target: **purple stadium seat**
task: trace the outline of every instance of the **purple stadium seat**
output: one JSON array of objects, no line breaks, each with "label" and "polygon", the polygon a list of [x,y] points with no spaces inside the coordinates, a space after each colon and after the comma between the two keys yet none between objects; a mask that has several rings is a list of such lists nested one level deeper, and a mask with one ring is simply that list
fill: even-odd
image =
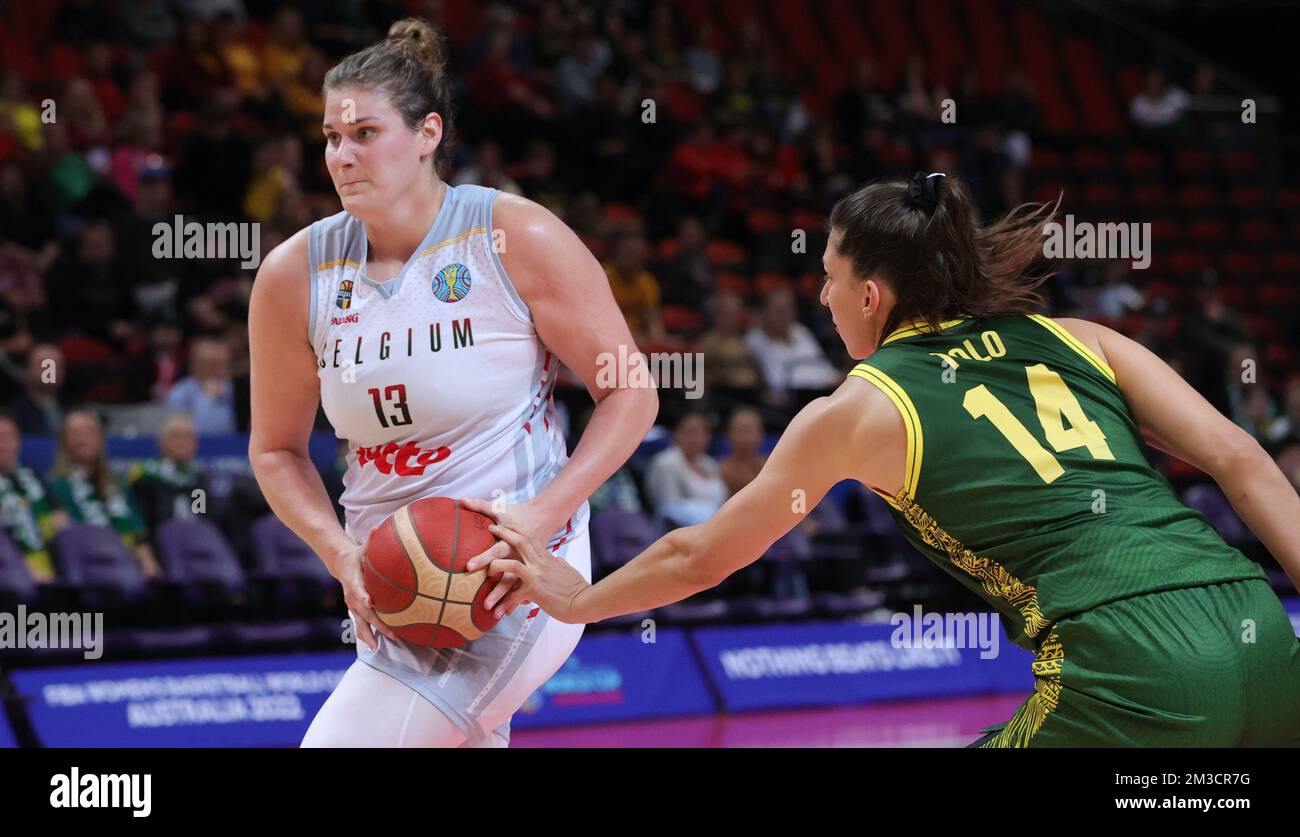
[{"label": "purple stadium seat", "polygon": [[7,535],[0,533],[0,602],[31,602],[37,597],[38,587],[29,570],[24,556]]},{"label": "purple stadium seat", "polygon": [[207,520],[169,520],[158,527],[155,538],[160,560],[168,580],[184,585],[193,584],[217,586],[231,593],[243,589],[245,580],[237,556],[215,524]]},{"label": "purple stadium seat", "polygon": [[83,588],[108,590],[128,602],[141,598],[147,593],[148,585],[138,562],[116,533],[109,528],[78,523],[69,525],[55,537],[55,553],[59,577],[69,584]]},{"label": "purple stadium seat", "polygon": [[1186,490],[1182,499],[1186,505],[1204,515],[1228,544],[1241,544],[1246,538],[1246,529],[1227,499],[1217,487],[1209,485],[1194,485]]},{"label": "purple stadium seat", "polygon": [[[594,514],[589,524],[592,550],[593,576],[600,577],[602,568],[607,573],[627,563],[657,539],[659,532],[656,526],[645,514],[614,509],[608,509]],[[639,624],[642,619],[651,617],[652,610],[624,615],[605,620],[610,625],[620,625]]]},{"label": "purple stadium seat", "polygon": [[593,561],[607,570],[613,570],[627,563],[657,539],[659,531],[649,517],[642,513],[611,509],[607,509],[593,515],[589,525],[592,539]]},{"label": "purple stadium seat", "polygon": [[253,537],[255,564],[259,575],[276,578],[308,580],[323,583],[333,583],[334,579],[322,561],[311,548],[277,518],[273,515],[267,515],[254,524]]}]

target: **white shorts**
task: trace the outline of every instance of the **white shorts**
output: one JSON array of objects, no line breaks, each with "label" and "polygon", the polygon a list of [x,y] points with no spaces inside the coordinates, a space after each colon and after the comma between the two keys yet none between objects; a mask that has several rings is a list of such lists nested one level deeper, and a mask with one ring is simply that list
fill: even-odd
[{"label": "white shorts", "polygon": [[[484,636],[456,649],[434,649],[394,641],[376,632],[376,651],[357,640],[358,661],[354,663],[316,716],[303,741],[303,746],[443,746],[507,746],[510,719],[527,698],[560,668],[576,647],[585,626],[558,622],[534,605],[521,605]],[[590,541],[586,528],[563,544],[556,554],[574,566],[587,580],[591,579]]]}]

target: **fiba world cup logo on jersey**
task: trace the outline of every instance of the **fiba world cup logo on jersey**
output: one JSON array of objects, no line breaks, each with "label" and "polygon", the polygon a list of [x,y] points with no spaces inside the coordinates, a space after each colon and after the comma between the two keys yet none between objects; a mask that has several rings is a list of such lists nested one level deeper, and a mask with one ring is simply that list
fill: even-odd
[{"label": "fiba world cup logo on jersey", "polygon": [[336,299],[336,306],[342,310],[346,310],[350,308],[353,285],[353,280],[349,279],[345,279],[340,282]]},{"label": "fiba world cup logo on jersey", "polygon": [[471,286],[471,277],[468,269],[465,265],[457,263],[451,263],[439,270],[433,279],[432,290],[436,298],[441,301],[453,303],[461,300],[469,293]]}]

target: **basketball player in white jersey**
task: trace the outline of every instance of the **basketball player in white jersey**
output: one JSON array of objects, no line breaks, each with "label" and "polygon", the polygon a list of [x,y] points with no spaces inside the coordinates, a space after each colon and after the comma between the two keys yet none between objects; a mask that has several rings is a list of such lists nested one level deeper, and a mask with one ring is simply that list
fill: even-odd
[{"label": "basketball player in white jersey", "polygon": [[[598,263],[567,225],[536,203],[476,186],[450,187],[436,173],[450,117],[442,38],[421,20],[394,23],[386,40],[345,58],[325,77],[325,162],[345,210],[303,229],[270,253],[259,270],[250,305],[253,416],[249,459],[274,512],[320,556],[341,584],[358,638],[358,656],[310,726],[302,746],[507,746],[511,714],[570,656],[582,629],[550,619],[540,608],[519,608],[481,638],[455,650],[417,647],[398,639],[375,615],[361,578],[364,546],[371,530],[402,505],[429,495],[494,500],[586,579],[590,577],[586,498],[629,457],[652,423],[659,405],[654,389],[607,389],[596,384],[599,355],[635,345]],[[346,526],[341,528],[307,449],[318,402],[349,449],[342,499]],[[598,405],[579,445],[569,460],[551,397],[560,363],[583,379]],[[508,577],[492,601],[506,593]]]}]

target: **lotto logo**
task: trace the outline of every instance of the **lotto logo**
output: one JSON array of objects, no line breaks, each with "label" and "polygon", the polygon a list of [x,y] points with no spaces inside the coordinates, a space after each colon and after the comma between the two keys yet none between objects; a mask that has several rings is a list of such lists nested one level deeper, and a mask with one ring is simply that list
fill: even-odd
[{"label": "lotto logo", "polygon": [[409,441],[401,446],[391,442],[385,445],[369,447],[359,447],[357,452],[359,466],[363,468],[372,463],[382,474],[389,475],[395,473],[399,476],[423,476],[426,466],[442,461],[450,455],[451,449],[445,446],[432,450],[424,450]]}]

